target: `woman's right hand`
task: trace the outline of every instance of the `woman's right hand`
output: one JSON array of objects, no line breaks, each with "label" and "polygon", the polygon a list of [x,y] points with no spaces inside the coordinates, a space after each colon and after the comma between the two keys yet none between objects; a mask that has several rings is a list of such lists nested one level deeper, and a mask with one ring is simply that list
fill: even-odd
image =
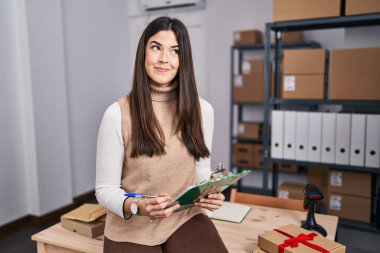
[{"label": "woman's right hand", "polygon": [[174,211],[180,207],[180,205],[176,204],[168,208],[167,207],[171,202],[171,197],[166,193],[159,193],[156,198],[146,199],[141,200],[138,202],[139,208],[139,214],[143,216],[148,216],[151,220],[165,218],[169,217]]}]

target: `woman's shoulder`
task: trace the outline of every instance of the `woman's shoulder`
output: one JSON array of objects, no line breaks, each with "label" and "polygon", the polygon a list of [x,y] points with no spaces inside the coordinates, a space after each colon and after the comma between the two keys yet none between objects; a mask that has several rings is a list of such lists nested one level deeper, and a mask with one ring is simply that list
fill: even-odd
[{"label": "woman's shoulder", "polygon": [[115,120],[120,119],[120,112],[121,114],[120,106],[118,101],[115,101],[115,102],[108,106],[104,113],[103,118],[103,119],[108,120]]},{"label": "woman's shoulder", "polygon": [[199,98],[199,101],[202,113],[207,114],[213,114],[214,110],[212,106],[209,102],[202,98]]}]

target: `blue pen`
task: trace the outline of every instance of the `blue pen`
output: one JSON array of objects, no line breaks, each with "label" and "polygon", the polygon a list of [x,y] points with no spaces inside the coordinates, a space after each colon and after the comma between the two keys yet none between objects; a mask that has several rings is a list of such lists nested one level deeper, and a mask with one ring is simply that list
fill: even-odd
[{"label": "blue pen", "polygon": [[149,195],[145,195],[141,193],[125,193],[124,196],[136,198],[155,198],[159,196]]},{"label": "blue pen", "polygon": [[[124,196],[136,198],[155,198],[160,196],[149,195],[145,195],[141,193],[125,193]],[[173,199],[172,197],[171,199]]]}]

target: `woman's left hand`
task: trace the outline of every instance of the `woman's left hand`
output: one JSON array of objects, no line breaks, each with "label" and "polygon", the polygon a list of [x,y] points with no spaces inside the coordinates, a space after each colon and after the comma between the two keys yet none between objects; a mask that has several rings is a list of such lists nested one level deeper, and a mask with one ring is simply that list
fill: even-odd
[{"label": "woman's left hand", "polygon": [[209,194],[206,198],[202,198],[198,200],[195,204],[196,206],[205,208],[211,211],[214,211],[220,208],[222,205],[225,198],[225,196],[221,193],[216,193],[214,194]]}]

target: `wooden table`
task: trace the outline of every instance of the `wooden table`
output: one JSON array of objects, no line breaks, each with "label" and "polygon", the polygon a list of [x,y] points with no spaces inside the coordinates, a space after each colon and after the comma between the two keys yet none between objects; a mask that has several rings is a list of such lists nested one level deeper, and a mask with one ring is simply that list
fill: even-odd
[{"label": "wooden table", "polygon": [[[257,243],[258,235],[266,231],[288,224],[295,224],[300,225],[302,220],[306,219],[306,212],[295,211],[258,206],[251,205],[252,209],[241,224],[220,221],[214,220],[214,223],[230,253],[251,253],[258,248]],[[32,240],[37,241],[37,249],[38,253],[50,253],[54,252],[65,253],[83,252],[90,253],[102,253],[103,240],[103,236],[93,239],[91,239],[65,229],[59,223],[32,236]],[[337,231],[338,217],[327,215],[316,214],[316,221],[323,226],[328,233],[327,238],[334,240]]]}]

